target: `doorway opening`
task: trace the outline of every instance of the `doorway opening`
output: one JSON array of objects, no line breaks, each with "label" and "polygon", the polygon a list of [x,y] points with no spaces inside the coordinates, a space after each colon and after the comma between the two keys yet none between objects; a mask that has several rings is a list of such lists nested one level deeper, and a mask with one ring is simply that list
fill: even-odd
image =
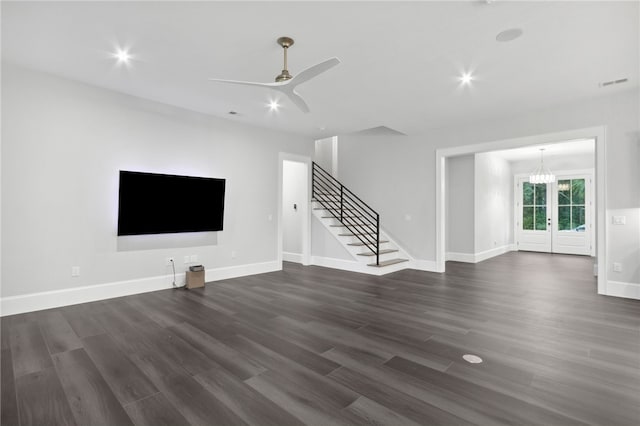
[{"label": "doorway opening", "polygon": [[278,216],[278,262],[287,261],[309,265],[310,261],[310,182],[311,159],[307,157],[281,153],[279,160],[279,179]]},{"label": "doorway opening", "polygon": [[[436,150],[436,271],[445,272],[447,233],[447,224],[449,219],[446,213],[447,198],[447,159],[470,154],[488,153],[493,151],[508,150],[536,145],[554,144],[563,141],[595,140],[595,165],[592,178],[593,189],[591,193],[595,207],[595,218],[591,217],[595,226],[594,238],[589,242],[589,249],[595,253],[597,260],[597,286],[599,294],[607,294],[606,245],[606,231],[607,231],[605,210],[606,204],[605,165],[605,127],[593,127],[549,134],[490,142]],[[581,201],[578,197],[573,201],[570,195],[568,201],[565,196],[562,204],[557,202],[557,208],[563,207],[555,215],[562,214],[564,219],[555,219],[559,226],[572,226],[571,215],[575,214],[576,226],[571,229],[579,228]],[[571,182],[573,177],[579,180],[579,176],[558,176],[562,180]],[[551,190],[551,195],[558,197],[567,193],[556,189],[556,193]],[[545,224],[549,218],[553,221],[553,216],[543,216]],[[565,248],[572,243],[564,241]],[[536,204],[526,206],[535,209]],[[582,231],[578,230],[572,231],[576,234]],[[565,216],[569,213],[569,221]]]}]

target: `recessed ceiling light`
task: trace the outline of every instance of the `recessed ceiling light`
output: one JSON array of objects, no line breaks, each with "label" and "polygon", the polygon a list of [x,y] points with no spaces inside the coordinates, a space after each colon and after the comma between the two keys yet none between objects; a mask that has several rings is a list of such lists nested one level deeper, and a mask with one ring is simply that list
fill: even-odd
[{"label": "recessed ceiling light", "polygon": [[519,28],[511,28],[513,29],[508,29],[501,32],[497,34],[496,39],[497,41],[502,42],[508,42],[514,40],[518,38],[523,35],[523,30]]},{"label": "recessed ceiling light", "polygon": [[117,60],[118,64],[123,64],[128,65],[132,57],[129,53],[128,50],[118,48],[114,54],[113,55]]},{"label": "recessed ceiling light", "polygon": [[277,100],[272,100],[268,105],[271,111],[277,111],[280,106]]},{"label": "recessed ceiling light", "polygon": [[474,78],[471,72],[465,72],[459,77],[459,81],[460,81],[462,85],[470,85]]},{"label": "recessed ceiling light", "polygon": [[229,111],[228,114],[233,115],[237,115],[238,113],[238,112],[231,110],[233,111]]}]

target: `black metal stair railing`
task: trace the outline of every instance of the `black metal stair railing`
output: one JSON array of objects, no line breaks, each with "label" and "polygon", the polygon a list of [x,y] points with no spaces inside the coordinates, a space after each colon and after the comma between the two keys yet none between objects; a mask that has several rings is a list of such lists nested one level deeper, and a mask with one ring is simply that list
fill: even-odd
[{"label": "black metal stair railing", "polygon": [[376,265],[379,265],[380,249],[380,229],[379,214],[317,164],[313,161],[312,168],[312,199],[317,202],[336,219],[369,250],[376,255]]}]

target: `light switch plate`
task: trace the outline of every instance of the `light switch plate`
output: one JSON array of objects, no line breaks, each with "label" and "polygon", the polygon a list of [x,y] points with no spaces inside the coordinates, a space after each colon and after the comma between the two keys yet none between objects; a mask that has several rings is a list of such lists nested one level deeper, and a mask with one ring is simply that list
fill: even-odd
[{"label": "light switch plate", "polygon": [[615,225],[625,225],[626,223],[626,216],[613,216],[612,223]]}]

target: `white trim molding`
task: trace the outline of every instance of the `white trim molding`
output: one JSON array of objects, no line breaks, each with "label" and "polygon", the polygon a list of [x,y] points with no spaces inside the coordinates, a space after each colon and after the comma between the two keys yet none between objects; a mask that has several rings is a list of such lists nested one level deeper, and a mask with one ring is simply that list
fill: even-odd
[{"label": "white trim molding", "polygon": [[284,261],[292,262],[302,264],[303,262],[303,258],[302,254],[298,253],[282,252],[283,260]]},{"label": "white trim molding", "polygon": [[380,276],[406,269],[408,269],[412,266],[410,261],[402,262],[395,264],[378,268],[369,266],[362,262],[351,260],[340,259],[318,256],[312,256],[311,261],[312,265],[353,272],[361,273],[369,275]]},{"label": "white trim molding", "polygon": [[478,253],[465,253],[447,252],[445,257],[447,261],[453,261],[471,263],[477,263],[501,255],[510,251],[516,251],[516,244],[509,244],[499,247],[495,248]]},{"label": "white trim molding", "polygon": [[640,300],[640,283],[632,283],[612,281],[608,281],[607,286],[607,290],[606,295],[611,296]]},{"label": "white trim molding", "polygon": [[[173,274],[145,278],[72,288],[0,298],[0,316],[5,316],[102,300],[173,288]],[[205,281],[209,282],[282,270],[282,263],[277,261],[266,262],[211,269],[205,270]],[[182,286],[185,280],[185,273],[176,275],[177,285]]]}]

